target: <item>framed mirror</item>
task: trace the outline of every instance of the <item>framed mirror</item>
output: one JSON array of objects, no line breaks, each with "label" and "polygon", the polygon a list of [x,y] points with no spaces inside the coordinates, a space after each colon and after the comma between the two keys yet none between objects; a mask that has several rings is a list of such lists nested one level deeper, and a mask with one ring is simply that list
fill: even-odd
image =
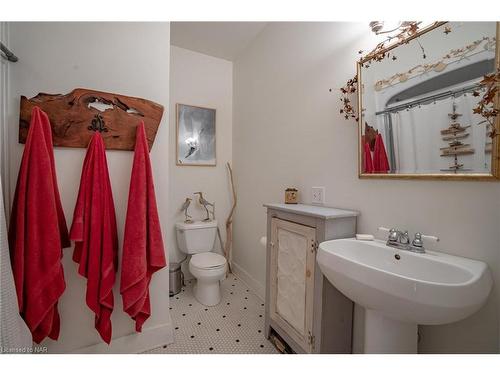
[{"label": "framed mirror", "polygon": [[[386,56],[379,61],[368,58],[361,59],[357,64],[359,117],[358,164],[360,178],[386,178],[469,179],[494,180],[500,178],[499,147],[498,135],[500,115],[488,121],[474,110],[487,90],[481,83],[485,75],[496,73],[499,66],[499,24],[495,22],[437,22],[420,31],[411,37],[393,44],[384,49]],[[499,99],[497,93],[494,103],[498,109]]]}]

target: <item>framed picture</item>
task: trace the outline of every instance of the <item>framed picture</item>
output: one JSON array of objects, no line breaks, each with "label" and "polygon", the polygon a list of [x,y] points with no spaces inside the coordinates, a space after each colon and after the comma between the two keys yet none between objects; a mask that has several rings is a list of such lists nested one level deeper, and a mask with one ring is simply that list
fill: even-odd
[{"label": "framed picture", "polygon": [[188,105],[178,103],[176,106],[177,126],[177,165],[185,166],[216,166],[216,110],[214,109]]}]

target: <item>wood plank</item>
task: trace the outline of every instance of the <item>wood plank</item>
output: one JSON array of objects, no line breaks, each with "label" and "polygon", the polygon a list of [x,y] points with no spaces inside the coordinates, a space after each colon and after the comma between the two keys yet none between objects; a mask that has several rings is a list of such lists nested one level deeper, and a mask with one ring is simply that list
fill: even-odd
[{"label": "wood plank", "polygon": [[469,133],[465,133],[463,134],[458,134],[450,136],[444,137],[441,139],[444,141],[452,141],[459,140],[465,138],[469,136]]},{"label": "wood plank", "polygon": [[463,168],[464,164],[457,164],[452,166],[451,166],[446,169],[441,169],[442,171],[446,171],[450,170],[453,171],[458,170]]},{"label": "wood plank", "polygon": [[453,151],[461,149],[468,147],[470,147],[470,144],[459,144],[461,145],[449,146],[440,148],[440,150],[445,151]]},{"label": "wood plank", "polygon": [[441,157],[450,156],[461,155],[474,154],[475,150],[473,149],[459,149],[461,150],[449,151],[442,151],[444,152],[440,155]]},{"label": "wood plank", "polygon": [[454,134],[454,135],[458,133],[462,133],[467,129],[471,126],[470,125],[463,127],[459,125],[455,126],[454,127],[453,125],[448,128],[444,129],[440,131],[442,135]]},{"label": "wood plank", "polygon": [[[163,106],[154,102],[145,99],[81,88],[77,88],[65,95],[41,93],[30,99],[21,96],[19,127],[19,143],[25,143],[30,122],[32,107],[37,106],[47,113],[51,123],[54,146],[65,147],[86,148],[93,134],[93,130],[89,128],[98,115],[102,118],[105,129],[102,133],[106,149],[125,150],[134,150],[136,129],[141,119],[145,124],[146,136],[151,150],[164,110]],[[93,106],[100,107],[101,111]]]}]

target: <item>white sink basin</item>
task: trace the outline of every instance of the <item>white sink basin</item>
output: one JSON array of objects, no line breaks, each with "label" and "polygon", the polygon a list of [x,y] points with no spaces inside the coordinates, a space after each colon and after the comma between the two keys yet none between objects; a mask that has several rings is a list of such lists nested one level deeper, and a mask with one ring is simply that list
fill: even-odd
[{"label": "white sink basin", "polygon": [[[486,301],[492,286],[492,279],[487,265],[483,262],[431,251],[424,254],[413,253],[388,247],[381,241],[359,241],[355,239],[340,239],[320,243],[317,260],[322,272],[333,285],[353,301],[367,309],[365,325],[365,349],[371,352],[416,352],[416,330],[417,324],[433,325],[450,323],[463,319],[477,311]],[[406,335],[406,341],[415,339],[414,343],[406,343],[398,342],[397,338],[389,338],[392,326],[397,336]],[[376,334],[381,326],[384,331],[378,332],[385,337],[367,337],[370,332]],[[380,344],[383,340],[388,341],[386,349]]]}]

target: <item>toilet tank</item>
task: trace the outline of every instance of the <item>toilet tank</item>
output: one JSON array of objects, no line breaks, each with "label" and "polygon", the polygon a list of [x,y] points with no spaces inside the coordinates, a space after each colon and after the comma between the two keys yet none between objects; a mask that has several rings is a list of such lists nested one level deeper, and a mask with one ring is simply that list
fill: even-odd
[{"label": "toilet tank", "polygon": [[209,222],[204,222],[200,221],[189,223],[180,222],[176,223],[176,231],[177,243],[180,251],[187,254],[194,254],[208,252],[212,251],[217,233],[217,221],[214,220]]}]

